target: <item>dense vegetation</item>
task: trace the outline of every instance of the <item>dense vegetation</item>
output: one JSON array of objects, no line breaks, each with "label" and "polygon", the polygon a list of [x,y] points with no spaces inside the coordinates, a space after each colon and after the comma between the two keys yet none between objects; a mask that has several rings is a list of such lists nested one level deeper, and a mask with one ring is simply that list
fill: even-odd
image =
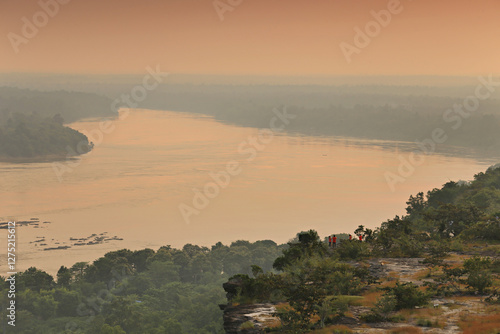
[{"label": "dense vegetation", "polygon": [[110,102],[105,98],[91,94],[63,92],[54,92],[48,93],[2,87],[0,91],[0,160],[16,161],[16,159],[42,159],[87,153],[93,147],[86,136],[79,132],[64,126],[63,123],[94,116],[109,116],[113,114],[109,108]]},{"label": "dense vegetation", "polygon": [[[44,272],[33,268],[17,275],[18,329],[26,333],[223,333],[222,313],[217,305],[226,303],[222,283],[228,294],[229,302],[235,305],[262,302],[276,303],[278,307],[275,315],[280,321],[280,325],[269,330],[286,333],[304,333],[340,322],[351,306],[363,299],[366,292],[379,293],[376,302],[360,318],[363,322],[403,321],[401,310],[425,307],[433,297],[480,295],[489,303],[500,303],[500,247],[494,247],[500,243],[500,168],[496,166],[476,175],[472,182],[449,182],[441,188],[411,196],[407,203],[407,215],[386,221],[374,230],[359,226],[352,234],[363,236],[363,242],[347,240],[347,234],[338,233],[337,247],[332,248],[313,230],[300,233],[286,245],[279,245],[269,240],[255,242],[237,241],[228,246],[218,243],[210,248],[187,244],[180,250],[165,246],[156,251],[147,249],[137,251],[123,250],[111,252],[92,263],[77,263],[70,268],[61,267],[56,279]],[[417,284],[395,280],[382,282],[372,268],[374,258],[422,257],[421,266],[429,268],[425,280]],[[461,263],[452,265],[445,260],[450,253],[467,255]],[[1,302],[5,304],[7,284],[2,284]]]},{"label": "dense vegetation", "polygon": [[70,155],[87,153],[91,150],[92,145],[84,134],[62,125],[62,117],[58,114],[53,117],[42,117],[37,114],[28,115],[20,113],[4,113],[0,112],[0,159],[25,158],[50,157],[51,156],[63,157]]},{"label": "dense vegetation", "polygon": [[[281,253],[282,247],[270,240],[253,242],[237,241],[228,246],[218,243],[210,248],[187,244],[180,250],[165,246],[156,251],[149,249],[136,251],[122,250],[111,252],[92,263],[78,262],[70,268],[61,267],[55,279],[47,273],[33,268],[16,275],[17,288],[16,299],[18,306],[15,333],[87,333],[91,334],[108,333],[168,333],[172,334],[193,333],[223,333],[221,318],[222,313],[217,305],[226,302],[222,285],[229,277],[239,272],[250,273],[252,262],[267,270],[271,270],[274,259]],[[1,301],[3,306],[7,296],[6,284],[2,284]]]},{"label": "dense vegetation", "polygon": [[[279,309],[277,313],[282,325],[276,330],[287,333],[301,333],[322,327],[327,323],[334,323],[344,316],[351,301],[350,296],[355,296],[379,283],[368,270],[369,264],[364,260],[380,257],[425,257],[422,262],[430,268],[425,291],[409,281],[379,288],[385,292],[370,313],[362,315],[365,321],[370,322],[391,320],[390,314],[395,311],[427,305],[431,297],[470,294],[489,294],[488,300],[499,303],[500,281],[500,249],[491,250],[493,257],[476,255],[465,260],[461,266],[452,266],[443,260],[452,251],[463,252],[471,243],[500,242],[500,169],[498,165],[474,176],[473,182],[449,182],[441,188],[429,191],[426,196],[422,193],[409,197],[407,215],[389,220],[373,231],[361,225],[354,233],[363,237],[364,242],[346,240],[342,235],[342,242],[328,252],[327,242],[322,242],[315,231],[302,232],[288,244],[282,255],[275,260],[273,266],[280,274],[255,270],[253,279],[247,275],[236,275],[229,281],[242,288],[232,302],[286,302],[286,306]],[[358,260],[356,266],[346,261]]]}]

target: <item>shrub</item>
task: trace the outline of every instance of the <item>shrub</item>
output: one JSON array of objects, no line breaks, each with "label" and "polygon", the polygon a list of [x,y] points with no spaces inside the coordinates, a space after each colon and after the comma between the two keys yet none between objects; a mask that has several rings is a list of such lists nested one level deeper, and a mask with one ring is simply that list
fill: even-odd
[{"label": "shrub", "polygon": [[380,314],[379,313],[371,312],[370,313],[366,313],[361,315],[360,318],[363,321],[367,323],[373,323],[382,322],[386,320],[386,318]]},{"label": "shrub", "polygon": [[464,282],[468,285],[469,289],[476,291],[481,294],[484,294],[487,290],[493,283],[491,272],[492,261],[488,258],[474,257],[464,261],[464,268],[467,274],[467,277]]},{"label": "shrub", "polygon": [[373,310],[375,314],[376,313],[382,315],[386,319],[389,314],[389,313],[395,310],[397,303],[397,299],[394,293],[395,292],[389,291],[389,292],[385,294],[377,301]]},{"label": "shrub", "polygon": [[345,240],[339,244],[335,249],[337,257],[342,261],[347,260],[358,260],[369,257],[370,253],[369,248],[367,243],[363,242]]},{"label": "shrub", "polygon": [[433,327],[433,325],[432,321],[428,319],[423,319],[421,318],[417,320],[417,326],[424,327]]},{"label": "shrub", "polygon": [[242,323],[239,328],[240,330],[253,329],[255,326],[253,322],[251,321],[247,321],[243,323]]},{"label": "shrub", "polygon": [[428,303],[430,296],[425,293],[419,289],[419,287],[412,283],[404,283],[396,282],[396,284],[394,287],[390,287],[384,288],[389,293],[393,293],[396,299],[395,310],[408,309],[414,308],[417,306],[422,306]]}]

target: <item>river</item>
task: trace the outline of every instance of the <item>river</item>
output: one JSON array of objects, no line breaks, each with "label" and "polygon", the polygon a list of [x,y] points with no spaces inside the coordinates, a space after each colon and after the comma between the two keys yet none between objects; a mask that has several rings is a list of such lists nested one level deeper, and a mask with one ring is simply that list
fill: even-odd
[{"label": "river", "polygon": [[[425,161],[391,191],[385,177],[386,172],[397,173],[401,155],[406,158],[413,144],[333,137],[312,137],[268,132],[264,142],[258,142],[254,154],[248,153],[260,130],[223,124],[205,116],[167,111],[131,110],[112,122],[92,152],[68,162],[18,164],[0,163],[1,183],[0,193],[1,221],[40,218],[39,225],[17,227],[17,271],[35,266],[54,274],[61,265],[70,266],[77,261],[91,261],[112,250],[123,249],[158,248],[163,245],[181,247],[187,243],[209,246],[219,241],[226,243],[239,239],[252,240],[271,239],[281,243],[287,241],[301,230],[315,229],[323,236],[331,233],[352,232],[360,224],[373,228],[397,214],[404,214],[405,202],[411,194],[438,187],[450,180],[469,179],[498,161],[492,158],[481,159],[459,150],[443,149],[442,153],[425,156]],[[100,122],[92,120],[70,124],[73,129],[96,133]],[[2,251],[0,270],[6,273],[6,253]],[[209,197],[195,197],[196,193],[205,191],[206,184]],[[220,178],[217,186],[213,179],[214,174],[230,176]],[[87,245],[101,235],[103,242]],[[7,240],[6,230],[0,230],[2,240]],[[43,250],[67,245],[69,249]]]}]

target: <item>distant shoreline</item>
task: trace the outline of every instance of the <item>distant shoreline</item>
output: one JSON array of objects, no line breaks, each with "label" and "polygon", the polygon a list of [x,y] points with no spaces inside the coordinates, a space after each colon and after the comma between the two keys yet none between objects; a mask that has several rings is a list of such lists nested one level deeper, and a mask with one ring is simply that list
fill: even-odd
[{"label": "distant shoreline", "polygon": [[68,158],[67,154],[50,154],[52,155],[47,155],[31,157],[18,157],[0,156],[0,163],[36,163],[51,162],[64,161],[70,159],[75,159],[79,156],[72,156]]}]

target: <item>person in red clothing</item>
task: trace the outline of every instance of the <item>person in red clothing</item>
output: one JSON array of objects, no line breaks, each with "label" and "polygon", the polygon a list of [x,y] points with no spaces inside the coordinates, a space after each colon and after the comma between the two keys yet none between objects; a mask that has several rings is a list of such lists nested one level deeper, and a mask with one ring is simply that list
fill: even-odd
[{"label": "person in red clothing", "polygon": [[333,237],[329,236],[329,246],[331,249],[332,245],[332,238]]},{"label": "person in red clothing", "polygon": [[352,235],[350,233],[349,235],[349,241],[353,240],[352,239]]},{"label": "person in red clothing", "polygon": [[362,242],[362,239],[363,237],[360,233],[359,237],[359,241]]},{"label": "person in red clothing", "polygon": [[337,239],[336,235],[333,235],[332,240],[332,245],[335,249],[336,246],[336,243]]}]

